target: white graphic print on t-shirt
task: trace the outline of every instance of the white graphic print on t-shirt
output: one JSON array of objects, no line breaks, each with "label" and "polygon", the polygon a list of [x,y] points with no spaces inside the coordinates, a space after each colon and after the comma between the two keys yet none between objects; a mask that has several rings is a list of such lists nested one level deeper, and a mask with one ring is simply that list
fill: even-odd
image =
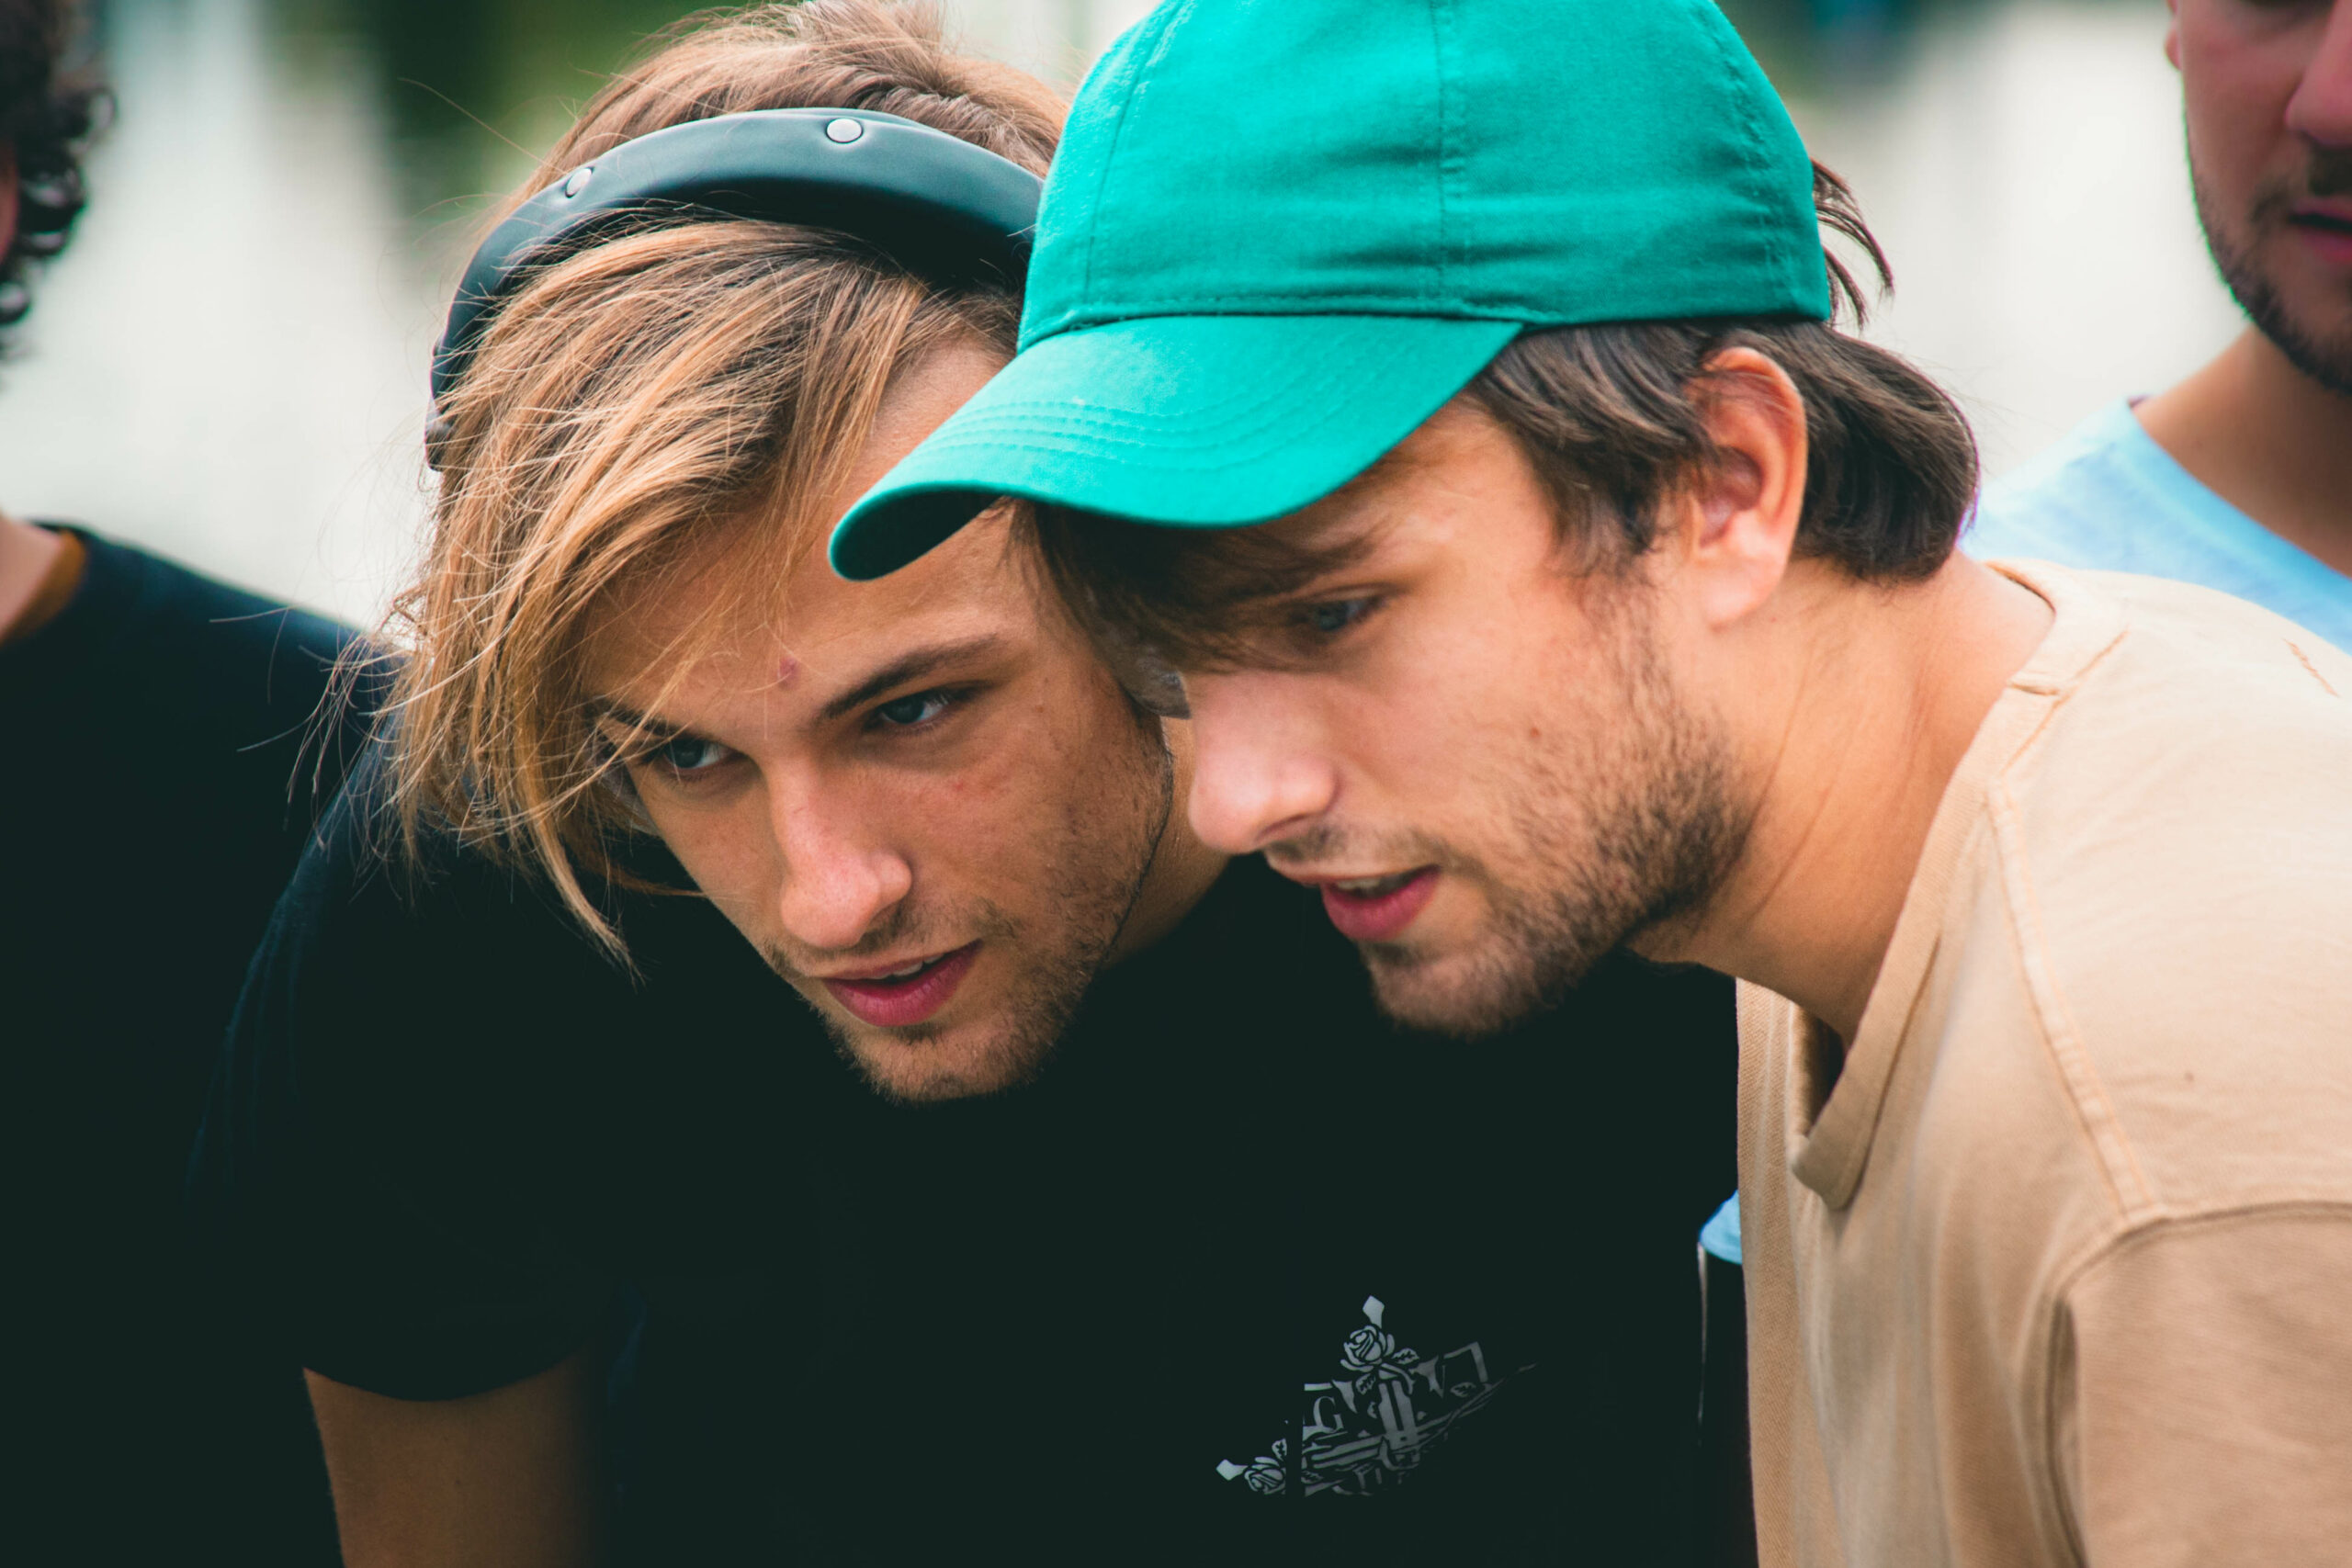
[{"label": "white graphic print on t-shirt", "polygon": [[[1349,1335],[1340,1349],[1340,1373],[1331,1381],[1303,1385],[1309,1403],[1300,1432],[1300,1479],[1304,1495],[1365,1495],[1400,1484],[1449,1434],[1454,1424],[1487,1405],[1510,1376],[1491,1371],[1477,1340],[1432,1358],[1398,1345],[1383,1325],[1386,1303],[1372,1295],[1362,1305],[1368,1324]],[[1284,1437],[1248,1465],[1222,1460],[1215,1468],[1227,1481],[1240,1480],[1259,1495],[1283,1495],[1290,1484],[1291,1439]]]}]

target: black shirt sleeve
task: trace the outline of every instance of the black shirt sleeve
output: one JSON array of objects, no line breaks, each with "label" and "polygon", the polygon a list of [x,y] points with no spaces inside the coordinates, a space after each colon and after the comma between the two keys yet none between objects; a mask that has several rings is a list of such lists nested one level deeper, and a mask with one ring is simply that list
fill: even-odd
[{"label": "black shirt sleeve", "polygon": [[344,797],[294,875],[255,956],[229,1033],[190,1176],[200,1242],[230,1288],[266,1318],[303,1364],[338,1382],[403,1399],[443,1399],[503,1386],[554,1365],[590,1338],[614,1290],[613,1262],[597,1245],[598,1044],[633,1001],[633,986],[537,888],[470,856],[438,852],[426,866],[376,853],[367,775]]}]

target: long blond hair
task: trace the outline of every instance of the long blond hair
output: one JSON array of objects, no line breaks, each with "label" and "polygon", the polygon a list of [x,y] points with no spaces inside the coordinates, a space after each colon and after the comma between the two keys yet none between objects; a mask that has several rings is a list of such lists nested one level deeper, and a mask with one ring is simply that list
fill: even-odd
[{"label": "long blond hair", "polygon": [[[412,853],[426,832],[449,832],[472,848],[546,875],[590,933],[618,953],[620,938],[582,881],[626,884],[616,852],[637,823],[582,690],[582,639],[601,606],[725,541],[734,599],[695,616],[697,640],[662,650],[657,667],[677,674],[815,548],[830,518],[816,513],[843,481],[894,376],[944,343],[976,338],[1011,354],[1019,301],[1001,289],[943,290],[838,232],[765,222],[715,220],[645,226],[537,271],[503,305],[441,412],[448,418],[442,479],[419,579],[395,602],[388,640],[406,649],[390,694],[388,803]],[[689,17],[600,93],[514,201],[623,141],[687,120],[756,108],[838,107],[889,112],[958,136],[1041,174],[1057,142],[1062,102],[1041,84],[1011,68],[950,52],[933,6],[867,0],[810,0]]]}]

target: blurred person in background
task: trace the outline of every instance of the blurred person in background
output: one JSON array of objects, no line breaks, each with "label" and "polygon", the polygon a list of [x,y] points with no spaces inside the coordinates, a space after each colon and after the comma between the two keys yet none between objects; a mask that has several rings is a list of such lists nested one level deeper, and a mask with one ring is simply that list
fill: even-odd
[{"label": "blurred person in background", "polygon": [[[1472,1054],[1388,1028],[1314,894],[1204,850],[1175,811],[1185,738],[1119,688],[999,517],[888,584],[847,585],[825,566],[821,539],[841,508],[1012,355],[1018,288],[937,280],[839,231],[706,212],[585,241],[520,274],[442,408],[441,488],[388,739],[296,875],[241,1001],[194,1185],[218,1254],[307,1365],[353,1565],[645,1562],[1691,1562],[1702,1546],[1694,1458],[1701,1313],[1690,1235],[1731,1179],[1731,1006],[1722,980],[1616,960],[1551,1012]],[[902,116],[1043,173],[1063,105],[1020,73],[948,51],[927,8],[816,0],[698,19],[600,92],[526,191],[680,121],[796,106]],[[1555,1125],[1572,1084],[1592,1108],[1574,1139]]]},{"label": "blurred person in background", "polygon": [[[332,784],[340,741],[302,745],[349,633],[325,621],[227,586],[80,525],[0,517],[0,728],[9,739],[1,781],[0,1040],[7,1042],[13,1357],[7,1404],[15,1441],[6,1534],[20,1560],[46,1562],[332,1562],[333,1541],[324,1480],[294,1365],[261,1362],[234,1325],[207,1316],[181,1251],[179,1194],[211,1066],[254,945],[313,824],[312,782]],[[83,203],[81,154],[107,101],[95,82],[65,68],[74,21],[62,0],[0,0],[0,320],[12,326],[28,310],[33,270],[61,251]]]},{"label": "blurred person in background", "polygon": [[2176,0],[2165,50],[2183,79],[2188,160],[2198,210],[2215,265],[2251,323],[2216,359],[2166,392],[2112,404],[2049,451],[1987,488],[1966,543],[1981,558],[2034,558],[2197,581],[2264,605],[2343,648],[2352,648],[2352,0]]}]

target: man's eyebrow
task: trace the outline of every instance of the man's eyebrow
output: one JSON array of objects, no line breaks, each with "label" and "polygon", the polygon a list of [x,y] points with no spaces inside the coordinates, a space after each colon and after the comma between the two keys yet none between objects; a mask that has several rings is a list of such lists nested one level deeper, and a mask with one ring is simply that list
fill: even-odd
[{"label": "man's eyebrow", "polygon": [[918,680],[943,667],[985,657],[1001,650],[1007,640],[999,633],[987,633],[908,650],[866,676],[855,685],[826,702],[820,714],[820,722],[834,721],[895,688]]},{"label": "man's eyebrow", "polygon": [[1418,466],[1418,459],[1393,447],[1359,475],[1315,504],[1316,518],[1296,546],[1288,570],[1274,573],[1280,583],[1258,598],[1277,599],[1311,590],[1319,579],[1360,566],[1396,520],[1380,490],[1383,480]]},{"label": "man's eyebrow", "polygon": [[595,696],[587,700],[591,724],[609,721],[634,733],[650,734],[670,733],[679,728],[631,708],[608,696]]},{"label": "man's eyebrow", "polygon": [[1291,602],[1324,591],[1330,579],[1361,568],[1374,553],[1393,519],[1375,504],[1341,496],[1341,504],[1317,521],[1304,538],[1268,542],[1273,547],[1247,558],[1241,573],[1250,586],[1228,604],[1230,609],[1270,608],[1278,613]]}]

